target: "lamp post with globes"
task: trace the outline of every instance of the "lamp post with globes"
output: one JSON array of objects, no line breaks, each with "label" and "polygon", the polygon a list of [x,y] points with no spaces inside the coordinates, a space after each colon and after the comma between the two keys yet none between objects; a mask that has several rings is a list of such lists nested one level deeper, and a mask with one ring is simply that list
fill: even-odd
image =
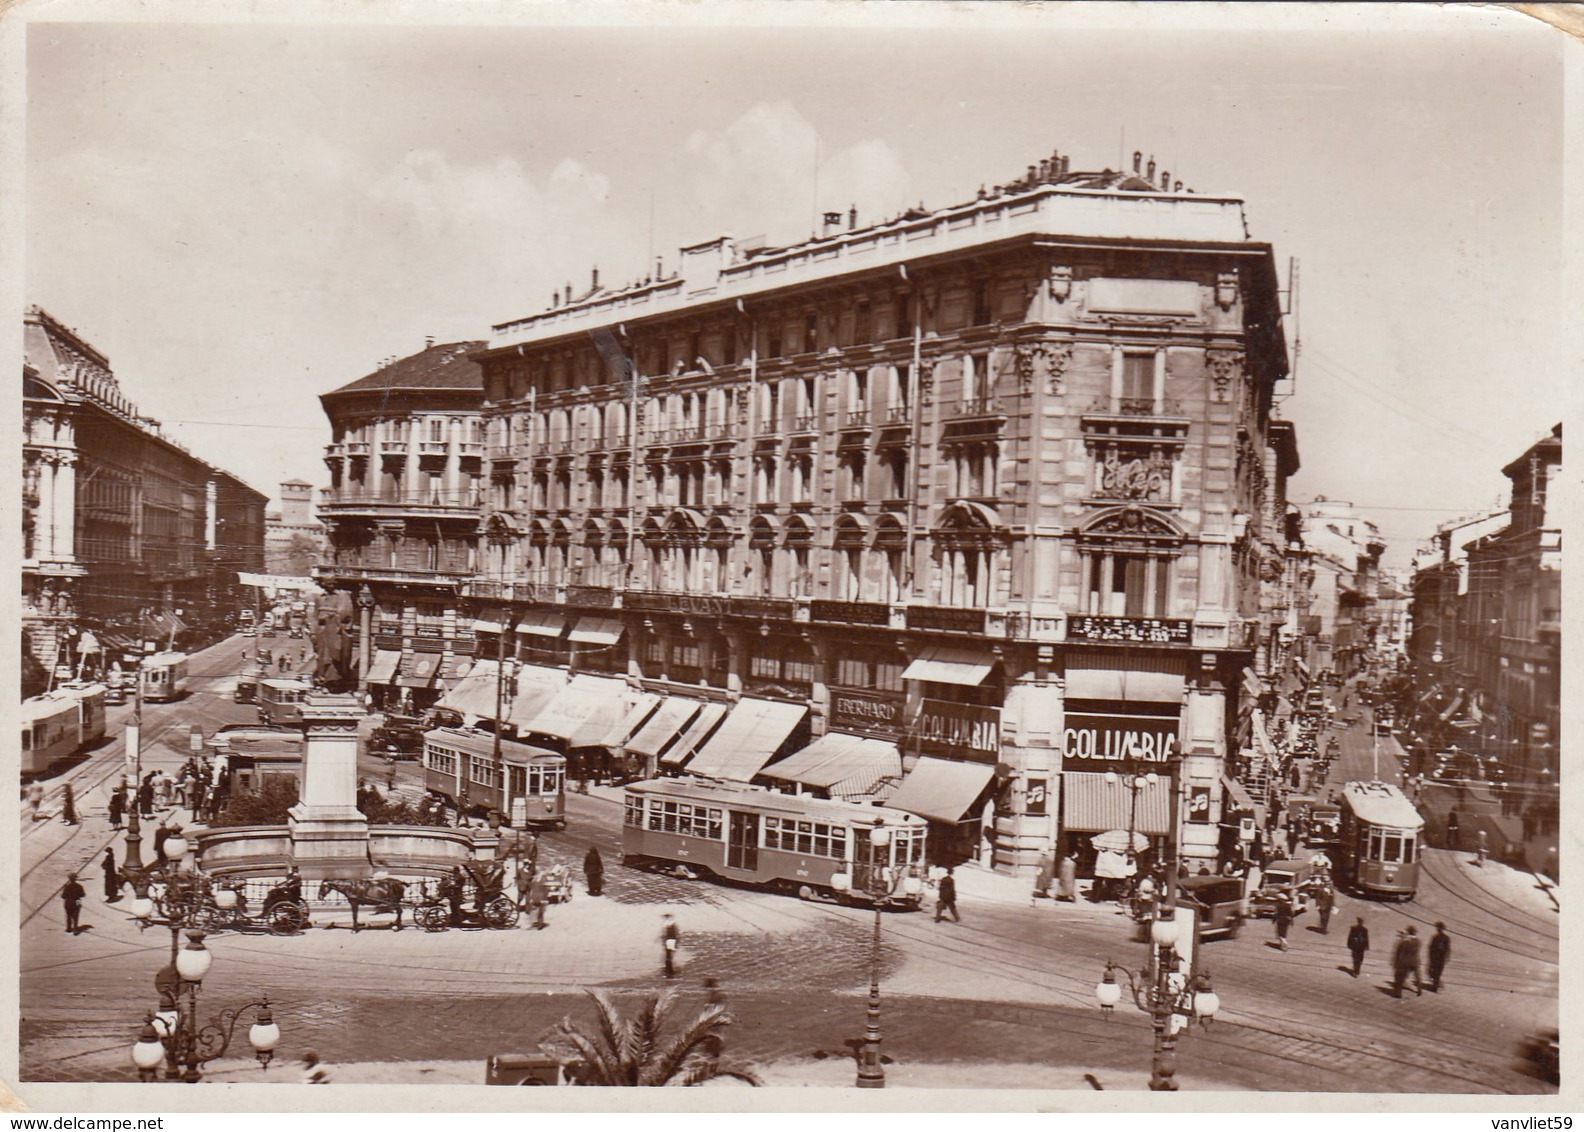
[{"label": "lamp post with globes", "polygon": [[[880,816],[876,816],[874,826],[867,831],[868,861],[858,861],[856,846],[850,872],[838,872],[832,876],[832,887],[843,895],[857,887],[871,898],[875,912],[871,952],[871,983],[867,1007],[864,1037],[859,1050],[856,1084],[858,1088],[885,1088],[885,1074],[881,1052],[881,1004],[879,983],[881,946],[881,919],[883,903],[891,894],[892,882],[887,867],[891,833]],[[905,883],[918,884],[917,878],[909,877]],[[855,827],[855,834],[861,832],[863,827]]]},{"label": "lamp post with globes", "polygon": [[1176,1091],[1176,1046],[1178,1037],[1195,1017],[1206,1026],[1219,1010],[1220,1002],[1207,972],[1189,974],[1177,949],[1180,928],[1191,928],[1191,922],[1179,925],[1173,894],[1168,889],[1167,906],[1150,927],[1150,960],[1138,974],[1108,960],[1100,983],[1096,987],[1096,1001],[1108,1019],[1122,998],[1122,987],[1116,976],[1122,974],[1136,1007],[1150,1017],[1153,1034],[1152,1070],[1149,1086],[1153,1091]]},{"label": "lamp post with globes", "polygon": [[1126,852],[1130,858],[1136,858],[1137,816],[1138,797],[1143,790],[1155,788],[1160,780],[1158,775],[1153,772],[1142,774],[1107,771],[1104,776],[1107,786],[1113,786],[1119,783],[1125,786],[1131,793]]},{"label": "lamp post with globes", "polygon": [[198,1020],[198,990],[212,966],[214,957],[204,945],[204,932],[188,932],[188,944],[177,953],[173,965],[156,975],[156,986],[161,992],[160,1009],[149,1013],[130,1054],[142,1082],[156,1081],[162,1061],[166,1066],[165,1079],[196,1083],[202,1079],[202,1066],[225,1055],[241,1019],[251,1010],[256,1016],[246,1036],[261,1067],[268,1068],[281,1035],[265,997],[233,1009],[227,1009],[200,1027]]}]

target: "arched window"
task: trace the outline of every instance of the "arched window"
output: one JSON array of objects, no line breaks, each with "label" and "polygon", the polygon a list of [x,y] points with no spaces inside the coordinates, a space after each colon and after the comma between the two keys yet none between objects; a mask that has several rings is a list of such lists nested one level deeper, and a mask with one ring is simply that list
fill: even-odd
[{"label": "arched window", "polygon": [[1159,617],[1171,615],[1176,560],[1180,555],[1184,534],[1170,517],[1147,508],[1132,506],[1106,509],[1087,522],[1077,534],[1083,561],[1083,609],[1090,614],[1135,617]]},{"label": "arched window", "polygon": [[747,591],[755,596],[772,596],[775,591],[775,560],[777,532],[773,523],[766,516],[756,516],[750,525]]},{"label": "arched window", "polygon": [[864,574],[864,527],[852,514],[844,514],[837,518],[833,541],[834,595],[838,600],[860,601],[865,599]]},{"label": "arched window", "polygon": [[880,586],[877,598],[888,603],[901,601],[904,595],[907,540],[906,528],[898,517],[885,513],[875,520],[874,552],[881,557]]},{"label": "arched window", "polygon": [[1004,531],[994,510],[980,503],[959,500],[947,508],[932,535],[932,553],[937,572],[938,601],[942,604],[967,608],[980,608],[996,604],[999,594],[996,576],[1005,547]]},{"label": "arched window", "polygon": [[793,597],[812,597],[814,580],[811,565],[812,534],[806,522],[800,516],[793,516],[787,522],[784,539],[787,558],[787,570],[790,593]]}]

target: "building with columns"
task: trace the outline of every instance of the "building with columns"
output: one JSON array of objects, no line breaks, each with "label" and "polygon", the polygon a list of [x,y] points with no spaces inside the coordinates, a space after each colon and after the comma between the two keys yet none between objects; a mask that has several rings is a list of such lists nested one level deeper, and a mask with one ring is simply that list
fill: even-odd
[{"label": "building with columns", "polygon": [[36,655],[45,660],[61,656],[70,639],[86,626],[109,633],[111,644],[122,629],[129,638],[175,626],[178,611],[208,615],[235,581],[234,571],[262,568],[264,495],[161,434],[157,421],[141,414],[120,387],[107,358],[74,331],[36,306],[24,318],[23,577],[23,624]]},{"label": "building with columns", "polygon": [[[624,286],[556,294],[550,309],[499,324],[474,356],[483,373],[487,492],[476,560],[463,533],[416,553],[455,564],[456,591],[478,617],[486,657],[501,648],[511,671],[475,674],[509,684],[507,723],[537,743],[608,748],[631,763],[890,805],[929,817],[936,854],[1022,871],[1052,848],[1093,858],[1092,834],[1130,829],[1179,848],[1186,863],[1213,862],[1226,841],[1240,701],[1257,697],[1283,646],[1287,478],[1298,466],[1292,426],[1272,419],[1272,390],[1288,371],[1273,249],[1249,237],[1241,199],[1186,191],[1166,173],[1077,172],[1059,155],[957,206],[860,225],[855,214],[827,213],[825,234],[791,247],[747,246],[722,237],[682,249],[677,271]],[[387,466],[376,435],[338,427],[331,472],[369,492],[376,471],[411,491],[412,456]],[[335,584],[351,587],[397,572],[396,517],[368,513],[365,545],[390,566],[336,565]],[[481,486],[435,451],[440,488]],[[492,715],[493,697],[484,686],[454,696],[480,718]],[[337,527],[339,503],[321,511]]]},{"label": "building with columns", "polygon": [[320,397],[333,434],[325,455],[332,482],[320,499],[319,516],[326,529],[329,553],[315,574],[332,588],[348,591],[359,601],[361,680],[380,703],[427,707],[465,672],[474,651],[473,619],[459,616],[459,586],[474,573],[484,482],[481,372],[469,355],[486,345],[481,341],[435,344],[431,338],[421,352],[388,362],[372,373]]}]

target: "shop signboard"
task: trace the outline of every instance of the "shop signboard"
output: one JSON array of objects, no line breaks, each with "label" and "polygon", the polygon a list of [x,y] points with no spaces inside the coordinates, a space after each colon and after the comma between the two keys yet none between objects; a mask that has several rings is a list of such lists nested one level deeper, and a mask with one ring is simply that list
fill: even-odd
[{"label": "shop signboard", "polygon": [[831,690],[831,725],[836,730],[891,739],[897,738],[903,731],[904,696],[892,694],[833,686]]},{"label": "shop signboard", "polygon": [[954,607],[909,605],[906,611],[906,624],[909,629],[930,629],[963,634],[983,634],[985,630],[986,612],[982,609]]},{"label": "shop signboard", "polygon": [[1000,758],[999,731],[1000,709],[996,707],[966,704],[926,698],[922,701],[912,741],[923,753],[937,753],[960,759],[994,762]]},{"label": "shop signboard", "polygon": [[815,600],[811,603],[811,621],[884,626],[889,624],[890,608],[886,603]]},{"label": "shop signboard", "polygon": [[1175,716],[1116,715],[1093,713],[1068,712],[1062,741],[1063,769],[1071,771],[1159,770],[1174,758],[1178,750],[1179,719]]},{"label": "shop signboard", "polygon": [[1086,615],[1073,617],[1068,622],[1067,639],[1105,643],[1146,644],[1191,644],[1192,621],[1187,619]]}]

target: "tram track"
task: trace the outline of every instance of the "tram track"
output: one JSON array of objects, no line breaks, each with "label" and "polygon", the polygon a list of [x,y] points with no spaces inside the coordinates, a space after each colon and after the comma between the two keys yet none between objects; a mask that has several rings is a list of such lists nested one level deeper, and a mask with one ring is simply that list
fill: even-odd
[{"label": "tram track", "polygon": [[[1553,940],[1559,940],[1560,930],[1558,922],[1551,916],[1536,913],[1487,889],[1463,874],[1456,863],[1455,857],[1430,857],[1422,861],[1421,872],[1451,896],[1475,908],[1486,915],[1538,936]],[[1524,922],[1513,919],[1508,912],[1515,913],[1524,918]],[[1443,861],[1448,863],[1445,871],[1440,867]],[[1436,867],[1432,868],[1430,861],[1437,861]]]}]

